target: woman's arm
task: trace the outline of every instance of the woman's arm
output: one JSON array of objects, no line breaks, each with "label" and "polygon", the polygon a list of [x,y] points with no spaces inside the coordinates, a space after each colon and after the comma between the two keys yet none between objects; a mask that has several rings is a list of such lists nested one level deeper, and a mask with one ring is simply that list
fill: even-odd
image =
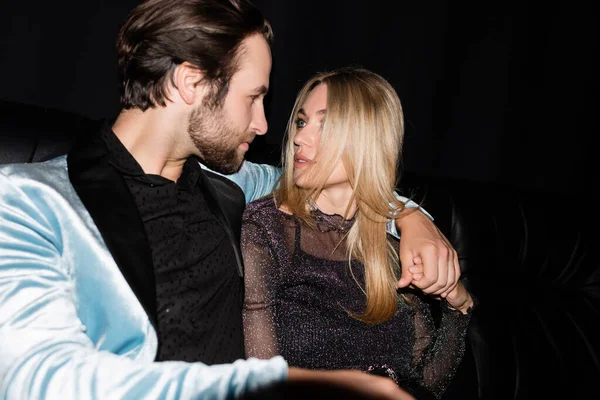
[{"label": "woman's arm", "polygon": [[[437,398],[441,397],[454,376],[464,354],[466,342],[465,338],[471,315],[471,309],[455,310],[447,306],[445,300],[440,303],[432,297],[429,302],[415,294],[412,302],[415,312],[414,316],[415,330],[415,342],[413,350],[413,370],[420,385],[428,390]],[[441,305],[441,319],[437,328],[434,323],[430,307]]]},{"label": "woman's arm", "polygon": [[247,357],[253,357],[267,359],[279,354],[274,322],[274,272],[276,268],[276,262],[268,243],[267,232],[255,216],[249,216],[245,215],[242,226],[242,234],[241,243],[245,269],[244,277],[245,293],[243,312],[244,336],[246,353]]}]

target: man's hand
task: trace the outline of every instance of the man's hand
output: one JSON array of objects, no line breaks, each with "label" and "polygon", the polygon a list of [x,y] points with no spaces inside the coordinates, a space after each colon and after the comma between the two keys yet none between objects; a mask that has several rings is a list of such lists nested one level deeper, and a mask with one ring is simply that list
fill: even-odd
[{"label": "man's hand", "polygon": [[290,368],[288,374],[287,388],[284,394],[286,399],[305,398],[321,399],[338,398],[353,400],[381,399],[398,400],[416,400],[414,396],[399,387],[390,379],[355,370],[322,371],[294,368]]},{"label": "man's hand", "polygon": [[426,294],[445,297],[455,288],[461,275],[457,252],[455,250],[446,238],[426,215],[416,209],[406,209],[396,220],[396,224],[401,234],[399,250],[399,255],[402,268],[402,275],[397,287],[402,288],[410,285],[421,290]]}]

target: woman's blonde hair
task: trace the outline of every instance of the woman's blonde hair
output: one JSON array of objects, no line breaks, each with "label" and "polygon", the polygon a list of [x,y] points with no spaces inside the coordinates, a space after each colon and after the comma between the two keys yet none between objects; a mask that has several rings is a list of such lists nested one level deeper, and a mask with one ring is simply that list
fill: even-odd
[{"label": "woman's blonde hair", "polygon": [[[363,262],[365,270],[365,280],[366,308],[362,314],[351,314],[363,322],[375,324],[389,320],[397,311],[398,301],[396,286],[400,269],[396,250],[388,241],[385,227],[386,221],[404,208],[404,204],[396,199],[393,194],[397,181],[404,132],[402,107],[397,94],[391,85],[379,75],[362,68],[349,67],[318,74],[310,79],[299,92],[288,123],[287,142],[283,150],[283,173],[275,193],[277,199],[288,207],[292,213],[314,227],[307,203],[309,199],[317,198],[335,167],[342,161],[348,176],[358,208],[355,222],[347,235],[347,244],[349,261],[353,258]],[[312,183],[309,189],[296,186],[293,178],[294,146],[293,139],[297,131],[296,120],[300,109],[313,89],[322,84],[327,86],[327,109],[321,132],[319,149],[313,161],[321,168],[313,168],[307,179]]]}]

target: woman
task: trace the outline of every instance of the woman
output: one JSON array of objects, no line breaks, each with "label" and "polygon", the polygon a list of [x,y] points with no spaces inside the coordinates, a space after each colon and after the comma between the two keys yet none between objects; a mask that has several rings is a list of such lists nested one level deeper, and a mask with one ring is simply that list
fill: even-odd
[{"label": "woman", "polygon": [[[298,95],[289,123],[282,175],[274,194],[248,204],[243,220],[242,247],[246,271],[244,325],[247,357],[266,358],[280,354],[293,366],[317,369],[357,369],[389,376],[401,386],[416,393],[426,391],[440,398],[447,386],[464,354],[464,339],[474,299],[460,282],[441,302],[414,291],[398,292],[396,284],[399,278],[398,241],[386,233],[386,220],[408,210],[393,196],[403,136],[403,120],[401,104],[394,89],[379,75],[360,68],[345,68],[315,76],[306,83]],[[439,327],[434,324],[430,308],[440,303],[443,311]]]}]

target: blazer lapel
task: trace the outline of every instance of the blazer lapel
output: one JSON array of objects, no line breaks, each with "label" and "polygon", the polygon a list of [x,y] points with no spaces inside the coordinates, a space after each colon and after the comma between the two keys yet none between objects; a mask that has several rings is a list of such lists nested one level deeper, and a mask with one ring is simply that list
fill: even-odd
[{"label": "blazer lapel", "polygon": [[[94,221],[115,261],[133,291],[145,310],[153,326],[157,329],[156,292],[155,279],[150,247],[138,209],[125,181],[116,169],[109,164],[109,156],[107,148],[99,134],[93,134],[78,142],[67,156],[67,161],[70,180],[78,195]],[[110,129],[106,125],[103,129]]]},{"label": "blazer lapel", "polygon": [[[210,181],[206,171],[202,170],[200,172],[204,175],[202,181],[201,188],[204,194],[205,200],[211,212],[224,229],[232,245],[237,263],[239,277],[243,277],[243,262],[239,240],[234,234],[231,223],[217,200],[222,197],[218,193],[216,189]],[[240,222],[241,220],[241,213],[240,215]]]}]

